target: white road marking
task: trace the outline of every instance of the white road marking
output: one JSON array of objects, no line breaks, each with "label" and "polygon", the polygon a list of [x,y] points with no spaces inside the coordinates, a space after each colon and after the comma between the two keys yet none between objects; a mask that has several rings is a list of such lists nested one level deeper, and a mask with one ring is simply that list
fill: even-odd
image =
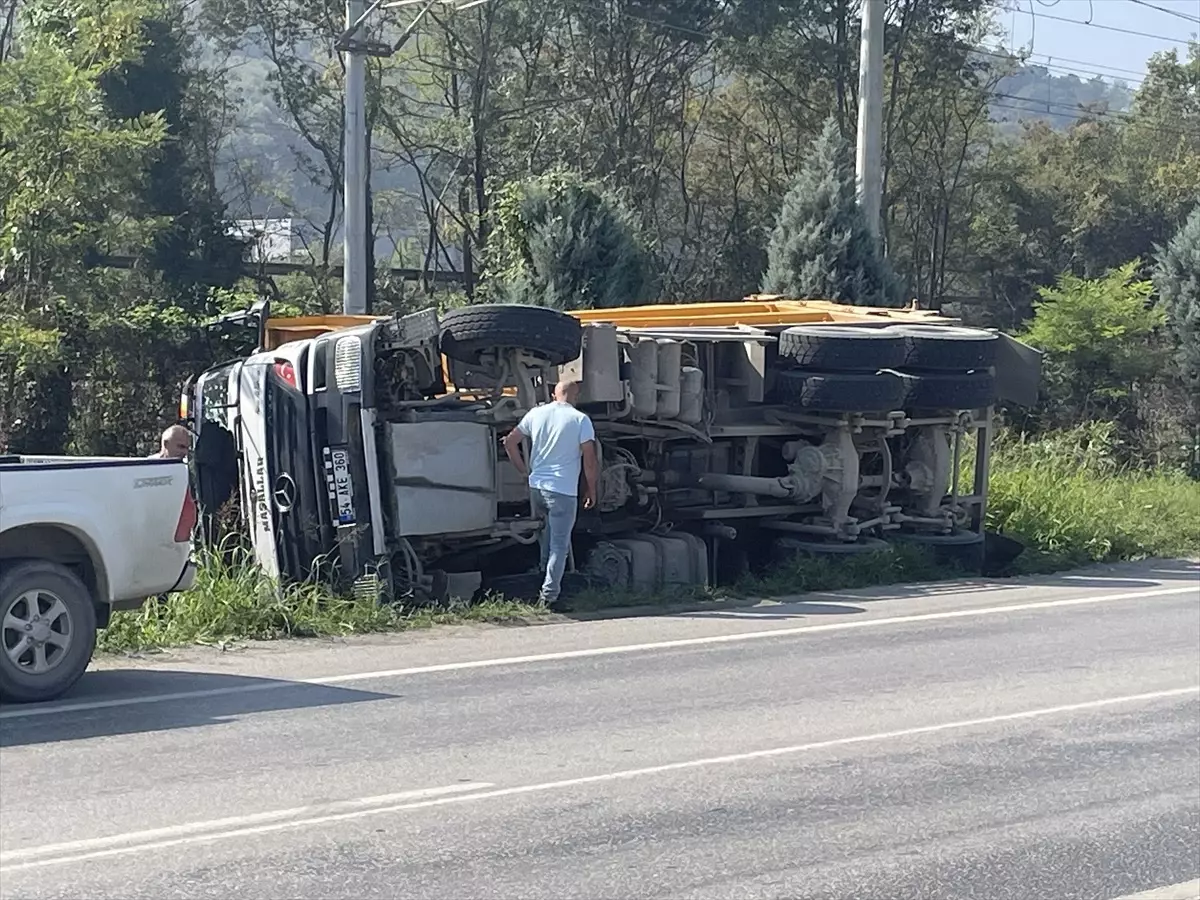
[{"label": "white road marking", "polygon": [[1189,586],[1090,596],[839,622],[690,638],[440,664],[294,680],[265,680],[261,683],[200,690],[14,708],[0,712],[0,720],[122,707],[177,700],[191,700],[308,686],[335,686],[373,680],[468,670],[523,665],[654,651],[737,643],[810,634],[867,629],[898,625],[974,618],[1037,610],[1066,608],[1156,597],[1195,594],[1200,600],[1200,587]]},{"label": "white road marking", "polygon": [[232,824],[227,830],[190,834],[186,825],[178,826],[180,836],[134,843],[143,832],[98,839],[112,845],[99,849],[87,849],[96,845],[96,841],[82,841],[53,847],[58,855],[0,866],[0,874],[34,868],[65,864],[212,841],[243,837],[447,805],[560,790],[658,775],[693,769],[781,757],[846,746],[892,740],[1104,708],[1112,706],[1200,694],[1200,685],[1075,703],[1053,707],[808,743],[532,784],[384,805],[258,824],[254,815],[223,820]]},{"label": "white road marking", "polygon": [[1200,900],[1200,877],[1191,881],[1168,886],[1160,887],[1134,894],[1125,895],[1114,900]]},{"label": "white road marking", "polygon": [[94,850],[103,850],[122,845],[149,844],[165,839],[200,836],[209,833],[221,834],[232,828],[297,819],[305,819],[381,806],[391,807],[395,804],[448,795],[475,792],[496,786],[488,782],[466,782],[448,786],[413,790],[384,795],[352,799],[192,823],[57,844],[38,845],[0,853],[0,865],[40,857]]}]

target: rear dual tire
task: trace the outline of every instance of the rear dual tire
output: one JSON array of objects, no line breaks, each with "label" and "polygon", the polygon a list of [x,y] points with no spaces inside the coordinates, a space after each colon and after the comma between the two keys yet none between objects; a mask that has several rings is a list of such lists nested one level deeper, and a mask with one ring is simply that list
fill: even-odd
[{"label": "rear dual tire", "polygon": [[776,375],[776,390],[781,402],[792,409],[819,412],[848,412],[883,413],[901,410],[971,410],[984,408],[994,403],[996,392],[995,378],[990,371],[959,373],[915,373],[884,370],[873,373],[821,372],[800,369],[780,371]]}]

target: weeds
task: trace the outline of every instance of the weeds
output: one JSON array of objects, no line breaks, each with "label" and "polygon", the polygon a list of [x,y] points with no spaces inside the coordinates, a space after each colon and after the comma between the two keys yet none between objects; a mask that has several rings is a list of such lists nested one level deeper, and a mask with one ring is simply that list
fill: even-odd
[{"label": "weeds", "polygon": [[1034,441],[1010,434],[1002,435],[994,447],[988,511],[988,527],[1021,540],[1028,549],[1017,561],[1019,571],[1050,571],[1089,563],[1157,557],[1189,557],[1200,554],[1200,484],[1173,470],[1135,471],[1119,466],[1112,441],[1113,429],[1107,423],[1074,429]]},{"label": "weeds", "polygon": [[115,613],[108,627],[99,636],[98,649],[113,652],[141,651],[165,646],[191,644],[223,645],[233,641],[391,632],[469,621],[515,622],[544,613],[540,607],[490,596],[478,604],[458,604],[435,609],[368,602],[339,596],[325,585],[306,583],[280,586],[252,564],[247,556],[238,552],[232,561],[224,561],[216,554],[203,555],[197,582],[191,591],[151,601],[137,611]]}]

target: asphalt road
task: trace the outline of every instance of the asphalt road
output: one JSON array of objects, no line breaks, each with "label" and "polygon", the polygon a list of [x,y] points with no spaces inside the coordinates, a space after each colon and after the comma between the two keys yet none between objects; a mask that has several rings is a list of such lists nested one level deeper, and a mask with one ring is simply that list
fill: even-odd
[{"label": "asphalt road", "polygon": [[1156,888],[1173,900],[1200,897],[1200,568],[1183,562],[1091,570],[1073,577],[811,596],[800,602],[648,618],[562,623],[526,628],[457,628],[397,637],[252,646],[237,652],[188,651],[146,661],[102,661],[71,697],[50,705],[0,708],[0,896],[7,898],[713,898],[970,898],[974,900],[1105,900]]}]

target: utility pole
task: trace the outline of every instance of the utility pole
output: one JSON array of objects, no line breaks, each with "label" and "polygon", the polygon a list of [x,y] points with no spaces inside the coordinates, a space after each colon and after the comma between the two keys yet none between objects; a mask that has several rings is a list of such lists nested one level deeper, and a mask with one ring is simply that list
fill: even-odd
[{"label": "utility pole", "polygon": [[367,166],[365,100],[367,50],[353,38],[367,11],[364,0],[346,0],[346,28],[351,37],[344,43],[345,81],[344,114],[344,145],[343,310],[346,315],[365,315],[367,310],[367,280],[372,273],[367,272],[366,233],[367,201]]},{"label": "utility pole", "polygon": [[857,196],[871,233],[877,237],[881,234],[883,126],[883,88],[885,0],[862,0],[860,70],[856,166]]},{"label": "utility pole", "polygon": [[[366,111],[366,61],[369,56],[388,57],[402,49],[423,17],[438,3],[453,11],[463,11],[483,4],[488,0],[374,0],[368,5],[366,0],[346,0],[346,28],[335,42],[335,48],[344,54],[345,81],[344,94],[344,143],[343,312],[347,315],[363,315],[367,314],[368,286],[374,275],[368,261],[374,258],[368,251],[367,221],[368,217],[369,169]],[[419,5],[421,9],[402,31],[395,44],[390,45],[357,39],[358,32],[376,10]]]}]

